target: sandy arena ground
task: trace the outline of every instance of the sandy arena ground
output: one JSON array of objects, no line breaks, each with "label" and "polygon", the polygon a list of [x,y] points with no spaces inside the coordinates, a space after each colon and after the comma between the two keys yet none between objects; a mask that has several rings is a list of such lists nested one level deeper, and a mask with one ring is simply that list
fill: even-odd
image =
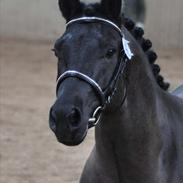
[{"label": "sandy arena ground", "polygon": [[[82,145],[73,148],[64,146],[58,143],[48,126],[48,113],[50,105],[54,102],[55,94],[56,60],[50,50],[52,48],[52,44],[46,43],[35,43],[8,41],[1,41],[0,44],[0,183],[78,183],[79,178],[85,161],[88,156],[93,144],[93,131],[91,131]],[[164,75],[167,80],[171,82],[172,90],[182,83],[183,83],[183,50],[165,50],[159,52],[159,62],[162,66]]]}]

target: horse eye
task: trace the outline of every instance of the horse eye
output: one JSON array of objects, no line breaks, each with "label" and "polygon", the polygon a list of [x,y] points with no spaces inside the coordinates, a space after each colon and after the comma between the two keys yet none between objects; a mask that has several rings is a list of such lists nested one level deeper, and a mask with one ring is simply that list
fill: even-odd
[{"label": "horse eye", "polygon": [[116,49],[109,49],[106,54],[106,56],[108,59],[112,57],[116,52]]}]

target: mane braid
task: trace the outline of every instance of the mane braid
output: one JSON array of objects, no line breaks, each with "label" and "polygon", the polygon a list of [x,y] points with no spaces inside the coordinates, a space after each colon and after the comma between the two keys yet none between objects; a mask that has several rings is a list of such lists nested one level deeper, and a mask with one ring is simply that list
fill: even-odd
[{"label": "mane braid", "polygon": [[152,42],[148,39],[146,39],[143,37],[144,33],[144,30],[142,28],[138,27],[136,27],[134,22],[130,19],[128,18],[124,18],[124,25],[128,30],[135,38],[140,44],[146,55],[148,59],[152,69],[152,71],[156,80],[158,84],[163,90],[167,91],[169,89],[170,85],[169,83],[165,82],[163,77],[160,74],[160,72],[161,70],[159,65],[155,64],[155,62],[157,59],[157,55],[152,49],[151,51],[152,46]]}]

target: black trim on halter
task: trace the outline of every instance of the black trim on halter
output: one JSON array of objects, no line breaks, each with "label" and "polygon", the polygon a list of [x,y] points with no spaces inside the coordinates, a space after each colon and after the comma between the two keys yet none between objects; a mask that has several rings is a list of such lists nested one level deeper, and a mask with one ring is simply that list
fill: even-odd
[{"label": "black trim on halter", "polygon": [[[121,74],[123,73],[126,66],[127,59],[125,54],[123,50],[121,52],[120,58],[118,62],[118,64],[117,64],[112,77],[107,88],[106,88],[104,92],[106,97],[105,97],[109,102],[110,103],[109,99],[110,101],[111,100],[117,89],[117,85]],[[110,96],[110,99],[109,98]]]},{"label": "black trim on halter", "polygon": [[[92,117],[89,120],[89,128],[96,126],[96,125],[100,120],[102,112],[106,107],[109,103],[110,104],[112,99],[115,94],[120,77],[123,73],[126,66],[126,64],[128,60],[124,51],[123,49],[120,54],[120,57],[113,73],[113,75],[108,85],[105,90],[102,90],[102,89],[98,83],[88,76],[80,72],[73,70],[69,70],[65,72],[58,78],[57,83],[56,92],[58,98],[58,91],[61,84],[65,79],[72,77],[77,78],[83,81],[84,81],[90,85],[96,93],[99,98],[100,98],[100,106],[97,107],[94,112]],[[97,17],[81,17],[83,18],[74,19],[67,23],[67,26],[73,23],[78,22],[91,22],[98,21],[111,25],[115,30],[119,32],[121,37],[122,37],[121,31],[119,27],[111,21]],[[125,90],[125,95],[123,99],[123,104],[126,98],[126,92]]]}]

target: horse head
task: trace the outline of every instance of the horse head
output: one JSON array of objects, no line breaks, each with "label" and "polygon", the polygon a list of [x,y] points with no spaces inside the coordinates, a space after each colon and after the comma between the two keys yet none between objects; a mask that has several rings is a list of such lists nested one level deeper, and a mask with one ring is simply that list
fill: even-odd
[{"label": "horse head", "polygon": [[116,105],[120,104],[121,101],[114,98],[117,94],[116,90],[119,88],[118,83],[121,73],[124,68],[125,59],[122,59],[123,55],[122,50],[122,38],[120,33],[121,17],[121,0],[102,0],[100,4],[92,4],[86,5],[76,0],[59,0],[59,6],[63,15],[67,22],[66,31],[56,42],[54,48],[55,55],[58,59],[57,95],[56,101],[50,111],[50,127],[54,132],[59,142],[71,146],[80,144],[84,139],[89,128],[95,125],[100,119],[101,113],[107,110],[112,103]]}]

